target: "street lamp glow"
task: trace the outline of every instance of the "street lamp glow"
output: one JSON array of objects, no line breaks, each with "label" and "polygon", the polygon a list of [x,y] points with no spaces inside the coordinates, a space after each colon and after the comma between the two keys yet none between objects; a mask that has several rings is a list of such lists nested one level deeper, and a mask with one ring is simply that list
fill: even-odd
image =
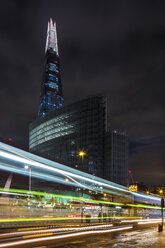
[{"label": "street lamp glow", "polygon": [[29,169],[29,166],[27,165],[24,166],[25,169]]},{"label": "street lamp glow", "polygon": [[83,156],[87,154],[83,151],[80,151],[78,155],[81,157],[85,157]]}]

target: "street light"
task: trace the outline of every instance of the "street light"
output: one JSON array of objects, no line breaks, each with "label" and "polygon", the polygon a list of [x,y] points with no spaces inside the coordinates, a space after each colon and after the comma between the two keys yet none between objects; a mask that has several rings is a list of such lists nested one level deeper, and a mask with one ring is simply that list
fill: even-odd
[{"label": "street light", "polygon": [[[81,199],[82,197],[81,204],[81,223],[83,223],[83,188],[81,188]],[[78,156],[79,154],[79,158],[80,156],[82,160],[82,171],[83,169],[83,162],[84,156],[87,154],[83,151],[79,151]]]},{"label": "street light", "polygon": [[82,162],[83,162],[84,156],[87,154],[83,151],[81,151],[77,154],[82,158]]},{"label": "street light", "polygon": [[163,192],[162,188],[161,190],[160,188],[159,193],[162,194]]}]

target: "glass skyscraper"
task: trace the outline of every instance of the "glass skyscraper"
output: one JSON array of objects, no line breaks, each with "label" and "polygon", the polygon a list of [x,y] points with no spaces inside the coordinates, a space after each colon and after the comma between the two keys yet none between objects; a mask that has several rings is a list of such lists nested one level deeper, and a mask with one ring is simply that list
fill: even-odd
[{"label": "glass skyscraper", "polygon": [[[30,151],[37,152],[47,155],[51,158],[54,158],[68,163],[73,166],[77,166],[78,169],[82,169],[87,172],[104,177],[103,176],[103,164],[104,142],[104,136],[106,129],[106,98],[99,96],[88,98],[63,107],[57,110],[55,110],[49,113],[43,118],[37,118],[34,122],[30,124],[29,129],[29,145]],[[83,150],[86,154],[83,160],[77,155]]]},{"label": "glass skyscraper", "polygon": [[45,52],[45,57],[44,70],[42,83],[41,88],[40,103],[39,107],[38,116],[44,116],[49,112],[59,108],[63,106],[63,101],[64,101],[63,97],[61,81],[60,73],[59,58],[57,40],[56,23],[53,23],[52,19],[50,19],[50,22],[48,22],[47,36]]},{"label": "glass skyscraper", "polygon": [[[73,167],[112,181],[126,185],[128,180],[128,140],[125,134],[111,131],[107,131],[107,101],[105,97],[100,96],[95,96],[67,105],[63,106],[63,98],[61,81],[60,77],[59,60],[59,56],[57,42],[56,26],[51,19],[48,25],[47,39],[45,53],[45,65],[41,90],[41,94],[38,118],[29,125],[29,148],[32,152],[45,155],[52,159],[59,160]],[[85,155],[83,158],[79,156],[80,151],[84,151]]]},{"label": "glass skyscraper", "polygon": [[128,137],[126,133],[124,132],[118,132],[114,130],[110,130],[112,131],[107,131],[104,138],[104,173],[105,177],[111,181],[125,185],[128,185]]}]

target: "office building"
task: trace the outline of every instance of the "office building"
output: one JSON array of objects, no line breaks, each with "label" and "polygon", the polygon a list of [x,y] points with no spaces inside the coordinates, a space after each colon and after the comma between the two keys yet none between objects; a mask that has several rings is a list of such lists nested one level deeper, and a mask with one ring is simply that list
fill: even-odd
[{"label": "office building", "polygon": [[[106,99],[99,96],[95,96],[72,104],[61,108],[57,110],[49,112],[44,118],[37,118],[34,122],[30,124],[29,137],[29,145],[30,151],[36,151],[45,154],[49,156],[69,163],[72,165],[89,172],[93,174],[103,176],[103,165],[104,143],[104,135],[106,131]],[[84,151],[85,153],[84,157],[79,156],[79,151]]]},{"label": "office building", "polygon": [[120,133],[116,131],[110,131],[105,134],[104,141],[104,175],[106,175],[106,178],[110,180],[111,181],[125,185],[129,184],[128,183],[128,137],[125,132],[121,133]]},{"label": "office building", "polygon": [[125,185],[127,184],[128,158],[128,140],[125,134],[116,133],[115,131],[107,132],[107,103],[106,98],[99,96],[90,97],[66,106],[63,106],[63,98],[61,81],[60,77],[59,60],[59,56],[57,43],[56,28],[55,24],[51,20],[48,24],[48,30],[46,47],[44,75],[41,90],[41,94],[38,118],[29,125],[29,147],[30,151],[46,155],[53,159],[60,160],[75,168],[85,171],[97,176],[102,177],[121,184]]}]

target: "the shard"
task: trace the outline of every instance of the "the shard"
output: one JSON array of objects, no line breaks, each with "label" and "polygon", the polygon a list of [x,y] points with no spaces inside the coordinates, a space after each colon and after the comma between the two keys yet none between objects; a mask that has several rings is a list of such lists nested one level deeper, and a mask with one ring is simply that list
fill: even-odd
[{"label": "the shard", "polygon": [[41,88],[40,102],[38,114],[40,116],[44,116],[49,112],[59,108],[63,106],[63,101],[64,101],[63,97],[61,81],[60,73],[59,58],[57,39],[56,23],[54,23],[51,18],[49,23],[48,21],[47,36],[45,52],[45,57],[44,70],[42,83]]}]

